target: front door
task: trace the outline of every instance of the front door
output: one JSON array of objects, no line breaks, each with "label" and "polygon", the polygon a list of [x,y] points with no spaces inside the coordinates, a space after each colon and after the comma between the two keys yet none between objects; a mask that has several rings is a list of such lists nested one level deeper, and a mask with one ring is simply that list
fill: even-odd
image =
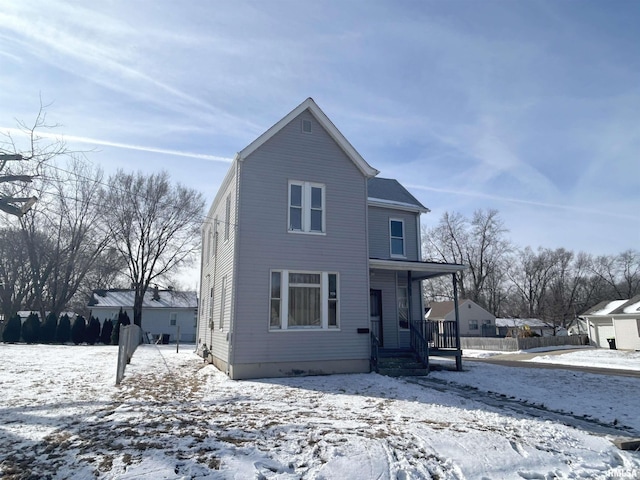
[{"label": "front door", "polygon": [[384,346],[383,337],[382,314],[382,291],[371,289],[370,292],[370,317],[372,333],[378,338],[380,348]]}]

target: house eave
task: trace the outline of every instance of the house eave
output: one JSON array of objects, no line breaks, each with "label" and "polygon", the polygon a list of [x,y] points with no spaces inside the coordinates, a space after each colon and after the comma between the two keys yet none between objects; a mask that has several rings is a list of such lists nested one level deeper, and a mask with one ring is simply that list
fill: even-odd
[{"label": "house eave", "polygon": [[464,265],[433,262],[398,260],[390,260],[371,258],[369,260],[369,268],[374,269],[396,271],[411,271],[413,280],[421,280],[455,273],[466,270],[468,267]]},{"label": "house eave", "polygon": [[369,197],[368,200],[368,206],[392,209],[406,211],[410,211],[418,213],[429,213],[430,211],[428,208],[410,204],[406,203]]}]

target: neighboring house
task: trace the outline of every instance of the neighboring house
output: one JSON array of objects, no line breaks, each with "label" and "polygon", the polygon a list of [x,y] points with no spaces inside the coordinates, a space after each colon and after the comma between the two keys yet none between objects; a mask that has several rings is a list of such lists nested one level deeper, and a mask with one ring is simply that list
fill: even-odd
[{"label": "neighboring house", "polygon": [[[640,294],[630,299],[610,301],[603,301],[579,316],[579,323],[582,333],[588,333],[592,345],[608,348],[614,344],[616,348],[626,350],[640,350]],[[614,342],[610,343],[611,338]]]},{"label": "neighboring house", "polygon": [[[556,333],[554,326],[536,318],[496,318],[495,322],[500,336],[518,338],[516,337],[529,336],[532,334],[542,337],[554,336]],[[566,335],[566,330],[563,329],[556,334],[560,336]]]},{"label": "neighboring house", "polygon": [[[413,348],[416,341],[410,338],[411,322],[422,318],[421,281],[439,275],[453,275],[465,266],[422,262],[420,254],[420,214],[429,211],[395,180],[374,178],[379,173],[364,160],[310,97],[236,155],[209,211],[203,227],[203,251],[201,269],[201,301],[197,335],[198,351],[233,379],[331,373],[369,372],[380,348]],[[452,353],[459,360],[459,347]]]},{"label": "neighboring house", "polygon": [[[459,302],[459,320],[460,336],[469,337],[496,337],[496,317],[490,312],[486,310],[471,300],[465,300],[461,299]],[[427,309],[425,317],[429,320],[434,321],[451,321],[455,320],[455,308],[454,301],[445,301],[441,302],[431,302]]]},{"label": "neighboring house", "polygon": [[[196,338],[196,328],[198,300],[196,292],[181,292],[173,290],[161,290],[153,289],[146,292],[142,306],[142,331],[148,334],[151,340],[157,339],[162,335],[169,335],[169,341],[176,341],[179,326],[180,341],[194,343]],[[88,305],[91,310],[91,315],[98,318],[101,324],[107,319],[111,319],[115,325],[120,309],[127,312],[129,318],[133,321],[134,290],[120,289],[101,290],[93,290],[92,297]]]}]

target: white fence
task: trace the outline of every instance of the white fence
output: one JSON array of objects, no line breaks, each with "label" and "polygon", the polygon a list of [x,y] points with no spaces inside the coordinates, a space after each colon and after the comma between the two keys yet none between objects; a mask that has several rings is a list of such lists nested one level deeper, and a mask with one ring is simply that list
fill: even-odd
[{"label": "white fence", "polygon": [[467,349],[505,351],[512,351],[525,350],[534,348],[560,346],[563,345],[574,345],[576,346],[588,344],[588,340],[585,335],[575,335],[571,336],[539,337],[513,338],[509,337],[505,338],[471,337],[461,337],[461,349]]},{"label": "white fence", "polygon": [[138,325],[132,324],[133,325],[120,326],[119,339],[118,359],[117,364],[116,385],[119,385],[124,375],[126,366],[130,361],[133,354],[141,341],[142,335],[141,329]]}]

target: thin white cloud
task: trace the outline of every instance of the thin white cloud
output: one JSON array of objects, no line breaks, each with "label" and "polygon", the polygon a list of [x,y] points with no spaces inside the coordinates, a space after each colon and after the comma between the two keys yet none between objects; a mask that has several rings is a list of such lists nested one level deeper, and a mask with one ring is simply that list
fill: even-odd
[{"label": "thin white cloud", "polygon": [[483,198],[501,202],[521,204],[561,210],[565,210],[589,214],[593,214],[608,217],[613,217],[631,220],[640,220],[640,215],[636,215],[578,207],[570,205],[541,202],[526,200],[510,197],[506,197],[494,195],[476,191],[466,190],[459,190],[442,188],[411,184],[404,185],[410,189],[423,190],[454,195],[467,196],[478,198]]},{"label": "thin white cloud", "polygon": [[[197,117],[209,124],[217,123],[221,125],[238,124],[257,131],[259,127],[247,120],[215,107],[204,100],[158,79],[156,75],[146,73],[141,65],[145,64],[145,49],[138,51],[145,43],[137,44],[134,39],[142,42],[150,33],[140,28],[135,30],[128,24],[90,9],[57,2],[47,15],[36,15],[25,6],[0,13],[0,23],[15,34],[15,40],[23,49],[41,60],[69,73],[93,82],[101,86],[191,117]],[[118,41],[124,38],[129,39],[129,47],[124,49]],[[167,101],[167,95],[174,98],[173,102]],[[164,37],[157,36],[158,42]]]},{"label": "thin white cloud", "polygon": [[[38,132],[38,136],[68,142],[81,143],[85,144],[106,146],[110,147],[154,153],[193,158],[204,160],[229,163],[233,161],[233,158],[177,150],[167,149],[145,146],[122,143],[79,136],[67,135],[58,135],[46,132]],[[25,131],[14,128],[4,128],[0,127],[0,132],[12,135],[26,135]]]}]

